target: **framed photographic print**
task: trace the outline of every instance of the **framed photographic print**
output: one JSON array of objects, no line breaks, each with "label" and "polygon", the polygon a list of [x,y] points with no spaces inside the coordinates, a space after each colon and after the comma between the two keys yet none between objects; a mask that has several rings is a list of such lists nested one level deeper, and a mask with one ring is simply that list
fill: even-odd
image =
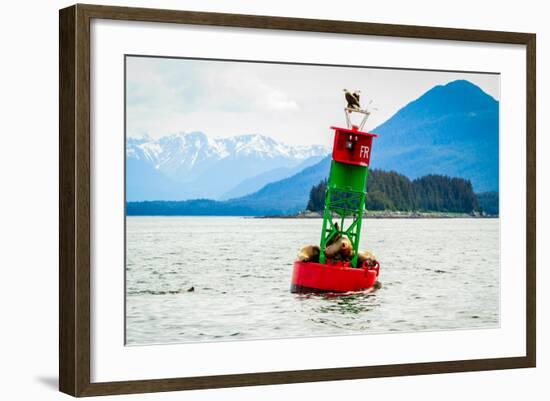
[{"label": "framed photographic print", "polygon": [[535,269],[535,34],[87,5],[76,5],[60,11],[60,391],[76,396],[132,393],[534,367],[536,358]]}]

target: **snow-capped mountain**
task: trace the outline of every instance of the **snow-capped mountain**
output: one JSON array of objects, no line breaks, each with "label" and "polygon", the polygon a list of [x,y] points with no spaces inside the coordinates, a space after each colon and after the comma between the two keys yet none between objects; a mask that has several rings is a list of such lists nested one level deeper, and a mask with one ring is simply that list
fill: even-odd
[{"label": "snow-capped mountain", "polygon": [[[254,177],[260,176],[273,170],[280,172],[286,169],[292,174],[292,169],[298,166],[302,167],[314,164],[330,151],[321,145],[303,146],[291,146],[262,135],[243,135],[226,138],[211,138],[201,132],[191,132],[171,135],[155,140],[147,137],[140,139],[128,138],[126,150],[127,158],[127,200],[144,200],[206,198],[216,199],[248,179],[247,187],[254,191],[266,183],[258,179],[258,185],[254,185]],[[173,187],[172,193],[167,193],[168,187]],[[151,177],[150,183],[143,177]]]}]

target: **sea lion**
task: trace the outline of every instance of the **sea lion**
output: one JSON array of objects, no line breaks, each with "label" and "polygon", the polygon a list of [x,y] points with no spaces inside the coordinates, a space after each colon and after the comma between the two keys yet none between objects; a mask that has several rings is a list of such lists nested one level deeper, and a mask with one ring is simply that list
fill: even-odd
[{"label": "sea lion", "polygon": [[[334,228],[336,232],[327,243],[324,250],[325,256],[329,259],[337,261],[350,261],[354,254],[354,250],[351,241],[346,235],[342,235],[339,228],[338,223],[334,223]],[[318,262],[320,254],[320,247],[315,245],[307,245],[299,251],[297,259],[302,262]]]},{"label": "sea lion", "polygon": [[377,260],[374,254],[373,254],[369,251],[358,252],[358,264],[361,265],[365,263],[370,267],[371,267],[377,264]]},{"label": "sea lion", "polygon": [[319,246],[313,245],[307,245],[300,249],[297,256],[297,260],[301,262],[319,262],[320,250]]},{"label": "sea lion", "polygon": [[325,254],[329,259],[338,260],[346,260],[350,259],[353,255],[354,251],[351,242],[348,237],[337,234],[338,238],[330,242],[330,244],[326,246],[325,250]]},{"label": "sea lion", "polygon": [[[359,267],[368,268],[374,268],[378,263],[378,262],[374,254],[373,254],[369,251],[358,252],[358,265]],[[373,286],[373,290],[378,290],[382,288],[382,284],[380,281],[376,280]]]}]

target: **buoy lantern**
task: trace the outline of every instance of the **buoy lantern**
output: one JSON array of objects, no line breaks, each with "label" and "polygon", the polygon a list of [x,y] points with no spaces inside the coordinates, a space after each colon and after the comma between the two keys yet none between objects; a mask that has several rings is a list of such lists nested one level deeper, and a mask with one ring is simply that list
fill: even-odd
[{"label": "buoy lantern", "polygon": [[[326,191],[318,261],[294,261],[291,285],[291,293],[324,292],[345,292],[366,290],[374,286],[378,278],[380,267],[377,261],[360,258],[359,247],[362,219],[365,206],[368,172],[373,140],[378,135],[361,131],[370,112],[349,106],[345,110],[348,128],[330,127],[335,131],[331,165]],[[341,246],[351,246],[352,251],[348,250],[347,258],[336,255],[331,250],[335,241],[340,241]],[[360,126],[351,124],[350,116],[353,111],[365,114]]]}]

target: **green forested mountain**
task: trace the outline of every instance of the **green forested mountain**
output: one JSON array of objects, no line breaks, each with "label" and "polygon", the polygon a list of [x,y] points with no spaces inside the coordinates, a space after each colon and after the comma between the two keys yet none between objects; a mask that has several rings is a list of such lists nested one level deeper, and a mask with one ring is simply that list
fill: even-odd
[{"label": "green forested mountain", "polygon": [[[431,211],[444,212],[470,213],[476,211],[480,211],[480,204],[469,180],[439,175],[427,175],[411,181],[408,177],[392,171],[388,172],[374,169],[369,173],[368,190],[366,205],[367,210]],[[321,211],[324,207],[324,195],[326,187],[326,179],[311,188],[307,209],[313,211]],[[490,214],[494,214],[492,208]]]}]

